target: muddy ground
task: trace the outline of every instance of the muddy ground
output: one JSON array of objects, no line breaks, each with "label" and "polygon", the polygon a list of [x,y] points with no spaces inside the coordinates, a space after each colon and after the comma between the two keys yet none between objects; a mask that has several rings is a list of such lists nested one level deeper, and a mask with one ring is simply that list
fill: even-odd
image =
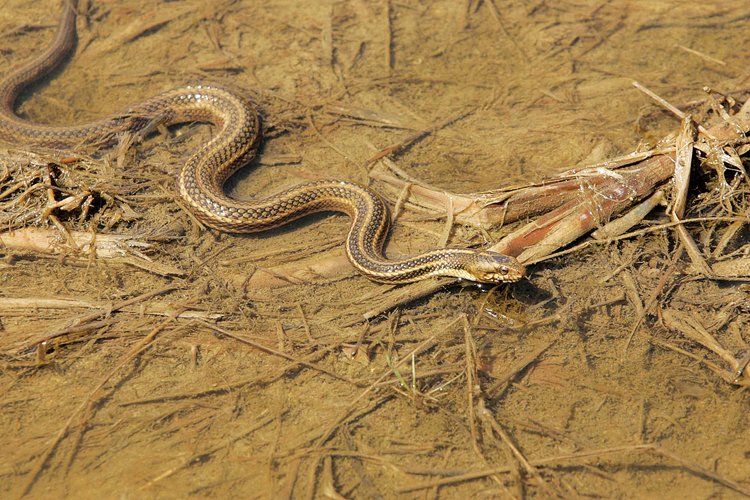
[{"label": "muddy ground", "polygon": [[[409,498],[454,497],[656,497],[731,498],[750,495],[750,437],[746,385],[716,375],[724,361],[699,343],[662,326],[666,307],[688,323],[698,322],[738,360],[746,353],[748,292],[744,281],[712,281],[690,273],[686,256],[675,258],[676,237],[671,230],[648,231],[640,237],[593,247],[532,266],[525,281],[488,290],[456,285],[365,321],[362,316],[379,296],[394,292],[345,268],[334,278],[305,274],[303,279],[252,280],[290,262],[309,269],[312,263],[341,258],[346,218],[319,215],[264,235],[235,236],[202,229],[180,205],[173,190],[173,176],[188,154],[211,135],[209,126],[186,126],[161,131],[138,146],[80,162],[68,154],[52,155],[60,182],[93,194],[91,209],[54,212],[65,230],[122,235],[144,243],[130,251],[130,263],[0,249],[0,493],[4,497],[254,497]],[[369,157],[466,109],[466,116],[432,132],[389,158],[411,177],[449,191],[471,192],[533,182],[577,165],[588,164],[650,145],[680,124],[631,85],[636,79],[679,106],[704,98],[703,86],[743,98],[748,81],[750,12],[746,2],[625,1],[251,1],[92,1],[82,4],[76,53],[56,75],[25,94],[17,110],[33,122],[72,123],[118,111],[145,97],[185,83],[220,82],[244,89],[262,111],[266,138],[259,162],[235,176],[228,188],[238,198],[276,190],[310,179],[330,176],[368,184]],[[60,8],[58,1],[0,0],[0,72],[38,52],[52,37]],[[399,216],[388,250],[403,255],[437,245],[445,219],[406,212]],[[481,234],[456,229],[450,244],[462,245],[500,238],[509,229],[494,227]],[[690,226],[708,255],[727,226]],[[699,210],[714,186],[708,173],[696,180],[690,205]],[[36,206],[22,225],[61,233]],[[742,252],[746,233],[740,232],[731,247]],[[664,220],[663,208],[650,215],[646,225]]]}]

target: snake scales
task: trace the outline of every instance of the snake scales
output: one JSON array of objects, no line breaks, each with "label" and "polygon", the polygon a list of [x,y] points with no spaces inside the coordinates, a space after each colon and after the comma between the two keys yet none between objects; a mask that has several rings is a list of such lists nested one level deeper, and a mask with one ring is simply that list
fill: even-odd
[{"label": "snake scales", "polygon": [[11,69],[0,82],[0,139],[13,144],[67,150],[79,147],[112,143],[120,134],[142,132],[157,122],[165,125],[187,122],[212,123],[218,130],[214,137],[191,156],[177,175],[177,187],[179,194],[199,220],[212,228],[235,233],[255,232],[280,226],[314,212],[337,211],[349,214],[353,221],[346,241],[346,254],[356,269],[372,280],[389,283],[406,283],[434,276],[449,276],[487,283],[513,282],[523,277],[524,268],[515,258],[490,251],[466,249],[439,249],[403,259],[388,259],[383,254],[383,244],[389,229],[388,210],[382,199],[368,188],[340,180],[324,180],[306,183],[262,199],[240,202],[225,195],[222,187],[226,179],[255,156],[261,137],[260,118],[251,103],[239,94],[217,86],[196,86],[180,88],[157,95],[119,114],[86,124],[66,126],[55,126],[32,123],[16,115],[14,108],[19,94],[26,86],[50,72],[62,62],[73,47],[76,35],[77,0],[66,0],[56,36],[52,43],[34,59]]}]

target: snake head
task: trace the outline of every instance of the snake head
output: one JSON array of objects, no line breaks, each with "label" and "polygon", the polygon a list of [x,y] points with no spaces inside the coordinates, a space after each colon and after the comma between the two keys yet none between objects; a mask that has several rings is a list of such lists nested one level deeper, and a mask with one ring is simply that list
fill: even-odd
[{"label": "snake head", "polygon": [[525,272],[525,268],[516,258],[491,251],[478,251],[472,268],[466,270],[473,276],[472,280],[482,283],[488,283],[492,284],[516,282],[524,276]]}]

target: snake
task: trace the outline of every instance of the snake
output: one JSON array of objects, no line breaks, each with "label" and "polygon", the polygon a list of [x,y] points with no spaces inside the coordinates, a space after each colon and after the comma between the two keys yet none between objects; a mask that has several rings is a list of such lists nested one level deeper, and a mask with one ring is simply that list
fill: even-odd
[{"label": "snake", "polygon": [[515,257],[488,250],[467,248],[442,248],[407,257],[387,258],[382,250],[391,225],[388,207],[380,196],[369,187],[338,179],[305,182],[267,197],[239,200],[224,194],[224,183],[231,175],[254,159],[261,143],[261,118],[253,103],[241,93],[220,85],[191,85],[160,93],[122,112],[84,124],[70,125],[51,125],[32,122],[16,115],[15,106],[20,93],[32,83],[47,75],[61,64],[74,47],[76,38],[77,0],[65,0],[54,40],[33,59],[12,68],[0,81],[0,140],[13,145],[68,151],[116,143],[123,135],[147,133],[156,124],[167,126],[182,123],[207,123],[215,127],[216,133],[190,156],[180,169],[176,181],[177,192],[184,203],[200,222],[211,228],[230,233],[252,233],[278,227],[315,212],[342,212],[350,216],[351,224],[345,243],[347,257],[354,267],[367,278],[380,283],[401,284],[433,277],[451,277],[491,284],[515,282],[524,276],[524,268]]}]

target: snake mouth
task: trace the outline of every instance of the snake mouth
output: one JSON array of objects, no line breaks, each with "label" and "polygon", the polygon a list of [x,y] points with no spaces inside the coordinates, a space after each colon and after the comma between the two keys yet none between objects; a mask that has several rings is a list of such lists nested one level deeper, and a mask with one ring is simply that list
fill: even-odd
[{"label": "snake mouth", "polygon": [[494,284],[509,283],[514,283],[519,281],[525,277],[525,267],[519,265],[512,267],[504,266],[497,272],[488,273],[482,277],[481,281]]},{"label": "snake mouth", "polygon": [[466,268],[466,270],[472,280],[480,283],[492,284],[511,283],[519,281],[525,274],[525,268],[513,255],[507,255],[490,250],[477,251],[473,258],[471,266]]},{"label": "snake mouth", "polygon": [[524,273],[513,273],[503,274],[499,273],[490,277],[488,281],[490,283],[498,284],[507,283],[514,283],[520,281],[524,277]]},{"label": "snake mouth", "polygon": [[77,0],[69,0],[60,19],[57,36],[46,51],[0,78],[0,136],[27,145],[54,146],[60,149],[76,149],[82,145],[101,146],[120,133],[147,134],[154,124],[167,125],[188,122],[208,122],[220,127],[220,132],[190,156],[179,172],[177,182],[180,197],[202,223],[215,229],[233,233],[256,232],[278,227],[309,214],[325,211],[336,211],[348,214],[353,220],[347,240],[347,253],[355,268],[374,281],[389,283],[407,283],[435,276],[448,276],[489,284],[515,282],[523,276],[523,268],[514,257],[487,250],[446,248],[434,250],[396,260],[383,255],[383,245],[389,229],[388,210],[381,197],[367,187],[339,180],[319,180],[298,185],[276,194],[251,201],[238,201],[224,193],[224,181],[256,154],[261,135],[260,117],[251,101],[239,93],[218,86],[194,85],[165,92],[133,106],[128,111],[92,122],[73,126],[49,126],[34,124],[15,115],[13,106],[16,95],[33,81],[52,71],[73,48],[76,32]]},{"label": "snake mouth", "polygon": [[464,278],[477,284],[492,285],[506,284],[518,282],[524,277],[524,273],[512,272],[506,272],[486,273],[480,276],[473,276],[470,278]]},{"label": "snake mouth", "polygon": [[513,266],[509,265],[503,265],[498,270],[494,270],[490,272],[486,272],[477,277],[477,281],[491,284],[514,283],[522,279],[525,275],[525,267],[516,262],[515,262]]}]

